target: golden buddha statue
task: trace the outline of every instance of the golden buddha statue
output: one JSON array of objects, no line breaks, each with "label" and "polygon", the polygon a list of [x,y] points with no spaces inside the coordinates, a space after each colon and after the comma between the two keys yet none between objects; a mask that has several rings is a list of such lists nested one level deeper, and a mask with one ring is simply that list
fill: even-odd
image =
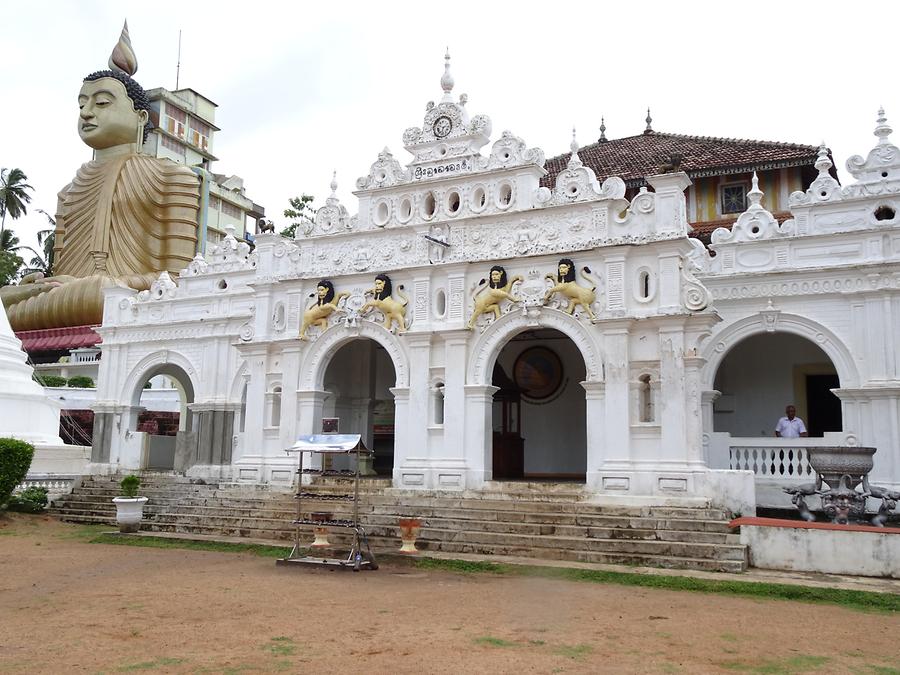
[{"label": "golden buddha statue", "polygon": [[150,129],[149,118],[150,104],[144,89],[131,77],[138,68],[126,25],[109,61],[110,70],[95,72],[85,78],[79,94],[79,136],[94,152],[94,159],[80,167],[73,181],[59,193],[54,252],[54,277],[27,276],[19,285],[0,288],[0,293],[14,331],[101,324],[104,286],[125,285],[136,290],[146,290],[161,272],[178,273],[195,255],[199,201],[199,180],[188,167],[140,153]]}]

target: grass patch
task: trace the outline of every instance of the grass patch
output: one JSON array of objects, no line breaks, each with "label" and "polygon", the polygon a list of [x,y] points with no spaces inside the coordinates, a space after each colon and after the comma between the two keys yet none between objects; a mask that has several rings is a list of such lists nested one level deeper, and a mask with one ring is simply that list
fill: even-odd
[{"label": "grass patch", "polygon": [[290,656],[295,654],[296,648],[291,638],[283,636],[271,638],[270,642],[264,645],[263,649],[274,655],[281,656]]},{"label": "grass patch", "polygon": [[755,673],[767,675],[787,675],[818,670],[831,660],[827,657],[806,655],[800,655],[777,661],[764,660],[757,663],[735,662],[728,662],[721,665],[725,668],[733,671]]},{"label": "grass patch", "polygon": [[750,582],[737,580],[716,580],[688,577],[569,568],[500,564],[424,558],[415,562],[416,568],[471,573],[477,572],[536,577],[594,583],[611,584],[668,590],[701,592],[773,600],[785,600],[819,604],[837,605],[859,611],[900,612],[900,595],[895,594],[839,589]]},{"label": "grass patch", "polygon": [[234,553],[250,553],[263,557],[278,558],[287,557],[291,551],[290,547],[271,546],[258,544],[245,544],[209,541],[202,541],[143,536],[124,536],[116,534],[101,534],[90,539],[88,543],[101,544],[108,544],[167,549],[182,549]]},{"label": "grass patch", "polygon": [[174,658],[159,658],[151,661],[141,662],[124,666],[117,669],[118,672],[131,672],[147,670],[157,670],[163,667],[177,665],[184,663],[184,659]]},{"label": "grass patch", "polygon": [[554,649],[554,653],[561,656],[572,659],[580,659],[592,652],[593,646],[586,644],[579,644],[570,646],[566,645],[561,646]]},{"label": "grass patch", "polygon": [[491,636],[483,636],[475,639],[474,641],[476,644],[494,647],[508,648],[513,647],[518,647],[519,644]]},{"label": "grass patch", "polygon": [[448,571],[463,573],[484,573],[507,574],[514,570],[512,566],[487,562],[446,559],[423,558],[415,561],[415,567],[420,569],[431,570],[429,569]]},{"label": "grass patch", "polygon": [[900,668],[889,667],[881,666],[873,664],[866,664],[866,668],[874,675],[900,675]]}]

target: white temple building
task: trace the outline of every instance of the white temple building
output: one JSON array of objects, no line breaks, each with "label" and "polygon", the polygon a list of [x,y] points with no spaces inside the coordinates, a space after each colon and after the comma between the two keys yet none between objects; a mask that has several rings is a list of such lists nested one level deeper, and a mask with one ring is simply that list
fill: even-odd
[{"label": "white temple building", "polygon": [[[411,158],[405,165],[385,147],[357,184],[357,216],[332,196],[317,214],[314,225],[291,241],[273,233],[257,235],[255,251],[232,235],[197,258],[174,280],[164,273],[149,292],[110,288],[105,303],[91,473],[163,467],[202,477],[287,485],[294,479],[295,460],[284,453],[298,435],[321,431],[323,418],[337,418],[341,433],[359,433],[375,454],[374,469],[401,490],[479,490],[495,480],[542,479],[580,482],[592,500],[626,504],[714,505],[749,514],[757,505],[789,504],[779,487],[808,480],[803,444],[876,446],[874,483],[900,488],[900,227],[900,157],[883,114],[878,117],[875,149],[847,162],[855,182],[842,188],[830,174],[831,162],[823,146],[816,164],[820,176],[804,191],[790,196],[791,219],[779,225],[754,182],[749,207],[732,228],[715,231],[710,251],[690,236],[684,193],[691,180],[679,170],[646,177],[650,186],[627,201],[625,183],[615,176],[602,181],[580,160],[574,133],[567,167],[545,188],[544,154],[508,130],[493,138],[490,117],[468,114],[466,95],[454,97],[448,58],[441,84],[444,96],[401,138]],[[154,440],[137,428],[143,384],[160,373],[177,382],[188,410],[168,454],[150,451]],[[775,439],[772,430],[787,403],[816,418],[818,438]]]}]

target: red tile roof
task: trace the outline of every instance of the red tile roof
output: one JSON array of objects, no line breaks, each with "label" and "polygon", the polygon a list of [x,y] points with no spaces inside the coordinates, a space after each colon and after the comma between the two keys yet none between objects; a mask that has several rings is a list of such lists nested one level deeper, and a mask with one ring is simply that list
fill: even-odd
[{"label": "red tile roof", "polygon": [[95,346],[102,341],[99,335],[93,330],[96,326],[78,326],[74,327],[58,328],[16,332],[16,336],[22,343],[23,350],[29,353],[35,352],[56,351]]},{"label": "red tile roof", "polygon": [[[620,176],[629,188],[635,188],[645,184],[645,176],[660,173],[663,166],[669,164],[673,155],[677,154],[682,156],[680,168],[692,178],[795,166],[812,166],[816,159],[818,147],[789,143],[697,136],[657,132],[650,133],[591,144],[579,149],[578,153],[583,163],[594,171],[601,182],[609,176]],[[541,184],[553,188],[557,174],[565,168],[571,153],[566,153],[547,160],[545,165],[548,175],[543,178]]]}]

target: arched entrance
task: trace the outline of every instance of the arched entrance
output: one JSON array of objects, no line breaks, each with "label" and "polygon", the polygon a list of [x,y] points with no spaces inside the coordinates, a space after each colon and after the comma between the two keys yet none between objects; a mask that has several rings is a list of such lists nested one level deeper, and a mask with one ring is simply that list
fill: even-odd
[{"label": "arched entrance", "polygon": [[810,436],[820,436],[829,431],[841,431],[843,426],[841,402],[830,390],[841,386],[837,369],[827,354],[815,343],[796,334],[783,332],[766,332],[748,336],[733,346],[724,357],[715,373],[714,389],[721,393],[713,405],[713,423],[715,431],[743,437],[772,436],[777,422],[788,404],[795,405],[798,417],[804,420]]},{"label": "arched entrance", "polygon": [[530,328],[514,335],[503,345],[493,367],[492,386],[499,388],[494,395],[492,410],[492,476],[494,480],[539,479],[584,481],[587,463],[587,448],[585,391],[581,384],[586,378],[585,362],[577,345],[561,331],[549,328]]},{"label": "arched entrance", "polygon": [[[390,390],[395,385],[397,378],[393,362],[382,344],[372,339],[356,338],[340,346],[329,361],[325,370],[323,382],[325,397],[322,409],[324,422],[340,433],[359,433],[365,446],[374,451],[373,467],[366,467],[367,472],[374,471],[377,475],[391,476],[394,464],[395,420],[394,396]],[[334,468],[352,468],[342,466]]]},{"label": "arched entrance", "polygon": [[188,407],[195,399],[193,383],[184,369],[173,363],[163,363],[154,366],[138,377],[131,397],[132,411],[129,421],[129,431],[134,432],[142,439],[141,458],[140,465],[142,469],[159,470],[183,470],[193,462],[192,452],[196,446],[192,415]]}]

